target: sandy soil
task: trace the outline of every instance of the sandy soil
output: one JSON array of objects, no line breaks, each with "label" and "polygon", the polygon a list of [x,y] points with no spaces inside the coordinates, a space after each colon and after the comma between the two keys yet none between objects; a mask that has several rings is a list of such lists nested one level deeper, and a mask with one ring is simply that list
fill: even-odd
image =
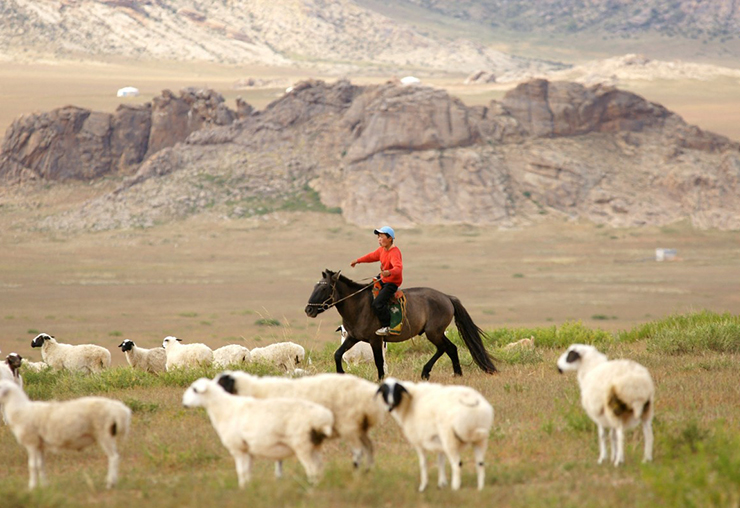
[{"label": "sandy soil", "polygon": [[[233,221],[208,216],[151,229],[85,234],[67,238],[58,234],[18,231],[12,225],[20,215],[43,213],[45,206],[29,197],[38,206],[28,212],[8,205],[0,207],[0,241],[3,245],[0,267],[0,348],[38,359],[40,352],[30,349],[30,340],[42,330],[70,343],[95,342],[114,349],[124,337],[150,348],[167,335],[175,335],[186,341],[201,341],[216,347],[233,341],[252,346],[280,340],[293,340],[314,348],[335,340],[339,315],[334,309],[312,320],[302,312],[322,269],[339,270],[356,281],[376,274],[376,265],[349,266],[349,261],[377,247],[372,232],[345,224],[337,214],[283,214]],[[397,231],[405,263],[404,287],[431,286],[459,297],[479,326],[485,329],[526,326],[557,326],[577,319],[590,327],[619,330],[674,313],[705,309],[736,312],[740,305],[737,284],[740,273],[740,234],[728,232],[698,232],[682,225],[661,229],[619,230],[553,221],[526,229],[503,230],[462,227],[431,227]],[[655,262],[655,248],[677,248],[677,261]]]}]

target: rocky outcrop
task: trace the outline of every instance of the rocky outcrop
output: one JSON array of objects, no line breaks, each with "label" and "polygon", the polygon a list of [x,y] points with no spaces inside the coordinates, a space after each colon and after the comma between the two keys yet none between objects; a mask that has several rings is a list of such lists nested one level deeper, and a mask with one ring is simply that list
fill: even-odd
[{"label": "rocky outcrop", "polygon": [[[7,131],[0,152],[0,179],[9,180],[40,178],[47,180],[88,180],[110,174],[132,174],[146,158],[185,139],[196,130],[231,124],[240,114],[227,108],[221,95],[211,90],[184,89],[178,97],[166,90],[150,104],[139,106],[120,105],[113,115],[70,106],[46,113],[25,115],[14,121]],[[242,105],[239,110],[248,115],[250,111],[249,105]]]},{"label": "rocky outcrop", "polygon": [[[233,218],[266,213],[274,209],[315,209],[317,195],[325,208],[340,210],[347,221],[368,227],[383,221],[400,226],[461,223],[504,226],[524,225],[551,216],[588,220],[614,226],[662,225],[689,219],[699,228],[740,229],[740,145],[729,140],[686,124],[679,116],[634,94],[610,87],[536,81],[526,83],[486,106],[467,107],[443,91],[421,86],[403,87],[390,84],[360,87],[343,80],[331,85],[317,81],[306,81],[267,107],[220,127],[206,121],[183,142],[159,150],[113,193],[87,203],[84,208],[46,219],[44,227],[101,229],[147,225],[207,210]],[[105,123],[96,120],[84,132],[105,132]]]}]

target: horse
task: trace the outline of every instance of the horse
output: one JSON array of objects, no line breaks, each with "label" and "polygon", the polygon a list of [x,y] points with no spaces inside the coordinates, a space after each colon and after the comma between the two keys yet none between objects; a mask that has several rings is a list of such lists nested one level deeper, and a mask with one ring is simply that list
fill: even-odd
[{"label": "horse", "polygon": [[492,374],[498,372],[482,342],[483,332],[474,322],[458,298],[427,287],[408,288],[403,290],[407,300],[404,325],[400,335],[377,336],[374,332],[381,326],[371,307],[373,297],[370,289],[374,283],[366,285],[355,282],[337,272],[328,270],[322,271],[322,279],[316,283],[305,310],[306,315],[313,318],[332,307],[336,307],[348,332],[347,338],[334,353],[337,373],[343,373],[342,355],[359,341],[367,342],[371,345],[379,380],[385,377],[382,352],[383,342],[401,342],[422,334],[438,349],[422,370],[421,377],[428,380],[433,366],[443,354],[447,354],[452,362],[454,374],[458,376],[462,374],[457,348],[445,335],[445,330],[454,317],[456,326],[474,361],[485,373]]}]

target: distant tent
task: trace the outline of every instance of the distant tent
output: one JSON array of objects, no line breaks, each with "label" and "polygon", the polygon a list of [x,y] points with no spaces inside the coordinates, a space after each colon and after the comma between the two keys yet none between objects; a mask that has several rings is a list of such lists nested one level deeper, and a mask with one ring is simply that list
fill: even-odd
[{"label": "distant tent", "polygon": [[138,89],[134,87],[128,86],[129,87],[124,87],[118,90],[117,93],[117,97],[135,97],[139,95],[139,91]]},{"label": "distant tent", "polygon": [[406,76],[400,80],[402,85],[406,86],[420,84],[421,80],[420,79],[413,76]]}]

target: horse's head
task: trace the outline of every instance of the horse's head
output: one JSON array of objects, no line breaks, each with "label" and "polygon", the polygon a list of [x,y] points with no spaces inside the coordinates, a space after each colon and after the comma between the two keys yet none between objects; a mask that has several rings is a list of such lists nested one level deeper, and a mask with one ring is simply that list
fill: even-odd
[{"label": "horse's head", "polygon": [[334,301],[334,294],[337,281],[341,272],[334,273],[328,269],[322,272],[322,279],[317,282],[309,298],[308,303],[305,309],[307,316],[314,318],[322,312],[330,308]]}]

